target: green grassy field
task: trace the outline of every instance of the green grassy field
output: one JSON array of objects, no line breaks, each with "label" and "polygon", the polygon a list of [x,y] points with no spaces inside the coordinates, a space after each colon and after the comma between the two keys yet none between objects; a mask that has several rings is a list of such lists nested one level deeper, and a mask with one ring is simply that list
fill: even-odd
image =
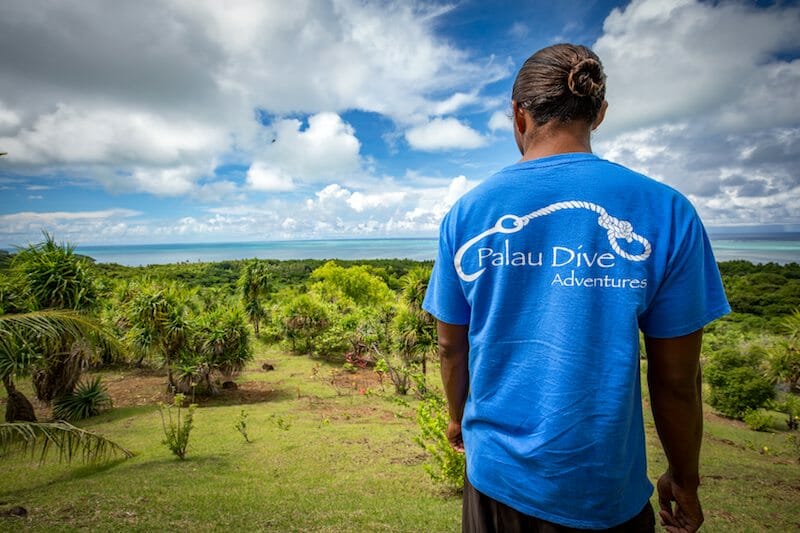
[{"label": "green grassy field", "polygon": [[[237,380],[243,384],[262,384],[263,401],[238,405],[205,404],[197,410],[186,461],[179,461],[163,446],[160,417],[155,405],[118,408],[80,424],[105,435],[137,453],[135,458],[88,466],[32,463],[15,456],[0,458],[0,509],[18,505],[28,509],[28,518],[0,517],[0,531],[177,531],[398,531],[419,532],[456,531],[460,529],[460,498],[435,486],[421,467],[426,458],[413,438],[417,432],[413,399],[408,406],[393,401],[389,383],[385,393],[361,394],[359,382],[329,383],[330,367],[323,365],[304,357],[285,355],[262,345],[256,362]],[[756,433],[732,422],[711,416],[707,419],[702,462],[702,496],[706,514],[706,531],[792,531],[800,529],[800,463],[784,432]],[[650,418],[646,419],[651,476],[655,478],[665,466]],[[250,444],[233,428],[242,408],[246,411]],[[265,373],[259,366],[265,359],[275,364],[277,370]],[[105,374],[109,380],[120,372]]]}]

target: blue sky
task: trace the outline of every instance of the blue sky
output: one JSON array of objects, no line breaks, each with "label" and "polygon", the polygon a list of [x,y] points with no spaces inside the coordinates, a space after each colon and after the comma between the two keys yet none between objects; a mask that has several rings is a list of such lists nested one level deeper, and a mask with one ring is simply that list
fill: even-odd
[{"label": "blue sky", "polygon": [[0,209],[0,247],[40,240],[43,229],[76,244],[245,241],[322,238],[435,236],[441,217],[462,193],[519,157],[507,118],[510,90],[516,70],[531,53],[548,44],[567,41],[590,45],[601,57],[608,75],[609,116],[592,140],[595,152],[670,184],[691,198],[709,228],[764,227],[775,231],[800,229],[800,8],[796,2],[698,2],[694,0],[462,2],[262,1],[164,0],[118,3],[95,0],[35,2],[4,1],[0,31],[0,133]]}]

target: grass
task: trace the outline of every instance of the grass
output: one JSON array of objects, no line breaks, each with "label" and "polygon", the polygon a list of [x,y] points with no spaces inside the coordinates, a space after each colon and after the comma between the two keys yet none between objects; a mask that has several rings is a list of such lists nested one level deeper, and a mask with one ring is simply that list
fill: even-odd
[{"label": "grass", "polygon": [[[268,401],[243,405],[206,405],[198,408],[185,462],[178,460],[163,446],[159,415],[154,405],[116,409],[84,422],[81,426],[102,433],[137,453],[133,459],[88,466],[47,463],[41,466],[13,457],[0,458],[0,508],[21,505],[29,511],[28,518],[0,517],[0,531],[142,531],[163,530],[368,531],[457,531],[460,527],[460,499],[434,486],[421,467],[424,457],[412,438],[417,432],[413,409],[390,401],[390,383],[385,396],[362,394],[348,382],[336,389],[328,383],[330,366],[321,364],[313,378],[314,361],[261,346],[258,359],[276,363],[275,372],[259,371],[261,360],[238,381],[266,381],[276,390]],[[797,451],[791,448],[784,432],[756,433],[739,424],[714,417],[707,420],[702,462],[703,474],[702,496],[707,519],[704,531],[791,531],[800,527],[800,466]],[[666,466],[649,417],[646,421],[651,478],[655,479]],[[242,408],[247,412],[248,445],[234,427]]]}]

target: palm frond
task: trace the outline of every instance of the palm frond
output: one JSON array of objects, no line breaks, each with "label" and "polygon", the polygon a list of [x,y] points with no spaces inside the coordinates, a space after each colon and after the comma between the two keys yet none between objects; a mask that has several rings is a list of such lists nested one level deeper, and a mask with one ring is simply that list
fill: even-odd
[{"label": "palm frond", "polygon": [[43,462],[51,452],[58,453],[59,461],[71,462],[74,458],[80,458],[84,463],[97,462],[118,455],[128,458],[132,457],[133,453],[120,445],[100,435],[74,426],[63,421],[47,423],[25,422],[4,423],[0,424],[0,450],[4,455],[14,448],[20,448],[24,451],[30,453],[32,458],[38,457],[39,462]]},{"label": "palm frond", "polygon": [[0,315],[0,350],[11,347],[14,340],[24,339],[30,341],[34,340],[47,343],[61,343],[65,338],[73,341],[84,340],[111,350],[122,350],[121,345],[117,340],[107,333],[103,326],[93,319],[79,312],[68,310],[43,310],[34,312]]}]

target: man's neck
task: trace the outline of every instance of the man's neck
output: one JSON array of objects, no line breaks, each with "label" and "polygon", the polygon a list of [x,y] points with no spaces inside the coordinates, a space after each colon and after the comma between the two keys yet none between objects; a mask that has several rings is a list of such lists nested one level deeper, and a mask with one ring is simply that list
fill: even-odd
[{"label": "man's neck", "polygon": [[563,124],[552,121],[544,125],[531,128],[529,135],[526,135],[523,141],[523,154],[522,161],[536,159],[566,153],[592,153],[588,131],[585,123],[577,122]]}]

